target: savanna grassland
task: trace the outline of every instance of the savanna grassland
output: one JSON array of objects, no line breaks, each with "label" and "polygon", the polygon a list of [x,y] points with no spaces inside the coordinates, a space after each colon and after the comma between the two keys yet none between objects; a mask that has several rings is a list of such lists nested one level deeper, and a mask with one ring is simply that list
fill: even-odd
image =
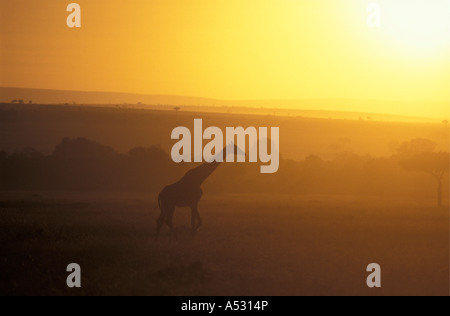
[{"label": "savanna grassland", "polygon": [[[387,295],[449,295],[449,258],[448,165],[440,159],[449,153],[449,123],[376,122],[365,118],[361,120],[313,119],[289,116],[207,113],[77,106],[23,105],[0,105],[0,295],[7,295]],[[165,226],[159,242],[155,242],[156,219],[159,215],[157,194],[165,186],[179,179],[192,165],[177,165],[170,160],[171,130],[178,126],[192,127],[194,118],[203,118],[204,126],[280,126],[280,171],[273,175],[260,175],[259,165],[227,164],[220,167],[203,185],[205,195],[199,206],[204,224],[195,235],[190,230],[190,209],[177,209],[175,216],[176,240]],[[66,287],[67,264],[77,262],[82,268],[82,289],[70,289]],[[382,289],[368,289],[366,266],[376,262],[382,267]],[[441,208],[436,202],[438,184],[435,175],[440,175]]]},{"label": "savanna grassland", "polygon": [[[1,295],[226,295],[448,295],[449,264],[448,209],[431,207],[433,201],[421,200],[414,201],[336,196],[244,195],[207,196],[201,204],[200,209],[205,225],[193,236],[188,227],[190,210],[178,209],[175,218],[177,241],[166,228],[159,242],[154,241],[156,219],[159,214],[154,196],[145,194],[56,193],[2,192],[0,206],[0,237],[2,248],[0,259],[1,275]],[[366,265],[377,261],[382,267],[382,289],[371,290],[366,287]],[[82,268],[82,289],[68,289],[65,284],[67,263],[78,262]]]}]

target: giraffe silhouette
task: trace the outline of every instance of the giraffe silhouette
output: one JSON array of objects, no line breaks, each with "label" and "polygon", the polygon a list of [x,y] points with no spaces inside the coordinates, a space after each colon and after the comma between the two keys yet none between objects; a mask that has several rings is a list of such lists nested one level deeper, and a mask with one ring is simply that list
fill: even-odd
[{"label": "giraffe silhouette", "polygon": [[198,204],[203,195],[201,187],[204,182],[223,162],[217,162],[217,157],[223,157],[222,161],[226,161],[226,157],[230,147],[234,148],[234,155],[246,155],[243,151],[239,149],[236,145],[230,144],[223,149],[211,162],[207,162],[197,167],[190,170],[177,182],[164,188],[158,196],[158,203],[161,213],[157,221],[156,240],[158,240],[159,234],[160,231],[165,222],[171,230],[174,236],[176,237],[173,225],[173,218],[176,207],[189,207],[191,210],[191,224],[193,232],[197,231],[202,224],[202,220],[198,211]]}]

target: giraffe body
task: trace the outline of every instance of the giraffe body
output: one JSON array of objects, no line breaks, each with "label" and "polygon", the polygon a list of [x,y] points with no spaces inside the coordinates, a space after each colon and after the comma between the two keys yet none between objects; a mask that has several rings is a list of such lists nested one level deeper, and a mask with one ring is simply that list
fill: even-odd
[{"label": "giraffe body", "polygon": [[[203,195],[201,187],[204,181],[220,166],[221,162],[216,162],[217,159],[210,163],[205,163],[195,168],[190,170],[184,175],[182,179],[175,183],[165,187],[158,196],[158,203],[161,213],[157,221],[156,241],[158,238],[161,227],[166,223],[175,235],[173,224],[173,218],[176,207],[189,207],[191,210],[191,221],[192,229],[195,233],[202,224],[202,220],[198,211],[198,205]],[[218,155],[224,156],[223,157],[222,161],[225,161],[226,155],[226,148]],[[234,152],[236,155],[242,152],[235,145]]]}]

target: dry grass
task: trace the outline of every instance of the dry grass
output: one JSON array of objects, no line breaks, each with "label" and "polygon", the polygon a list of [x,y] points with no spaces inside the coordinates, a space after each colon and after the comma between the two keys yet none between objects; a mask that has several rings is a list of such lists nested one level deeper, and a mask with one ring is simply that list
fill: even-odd
[{"label": "dry grass", "polygon": [[[227,196],[206,196],[201,205],[204,226],[194,237],[187,227],[190,220],[188,210],[177,210],[175,220],[179,237],[177,241],[172,238],[168,229],[164,229],[160,242],[154,243],[155,221],[158,215],[155,197],[141,194],[10,193],[2,192],[0,196],[0,295],[277,295],[449,295],[449,220],[447,208],[439,209],[432,206],[434,201],[406,201],[365,198],[318,196],[273,196],[251,195]],[[367,289],[366,284],[366,266],[374,261],[382,266],[382,289]],[[67,265],[73,262],[80,264],[82,269],[82,289],[68,289],[65,284]]]}]

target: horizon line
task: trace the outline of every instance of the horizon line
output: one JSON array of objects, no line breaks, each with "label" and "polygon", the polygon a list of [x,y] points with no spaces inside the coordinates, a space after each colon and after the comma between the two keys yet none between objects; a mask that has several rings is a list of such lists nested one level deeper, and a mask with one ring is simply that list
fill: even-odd
[{"label": "horizon line", "polygon": [[336,97],[322,98],[318,97],[298,98],[266,98],[232,99],[212,97],[196,96],[191,95],[173,94],[148,93],[134,92],[112,91],[88,90],[54,89],[56,88],[38,88],[22,87],[0,86],[0,89],[21,89],[36,90],[53,91],[68,92],[91,93],[102,93],[119,94],[128,95],[151,96],[181,97],[188,98],[209,100],[214,101],[237,102],[260,101],[303,101],[307,100],[312,101],[331,100],[350,101],[360,101],[383,102],[419,103],[425,102],[430,103],[450,103],[450,100],[418,100],[396,99],[384,99],[362,98],[340,97]]}]

